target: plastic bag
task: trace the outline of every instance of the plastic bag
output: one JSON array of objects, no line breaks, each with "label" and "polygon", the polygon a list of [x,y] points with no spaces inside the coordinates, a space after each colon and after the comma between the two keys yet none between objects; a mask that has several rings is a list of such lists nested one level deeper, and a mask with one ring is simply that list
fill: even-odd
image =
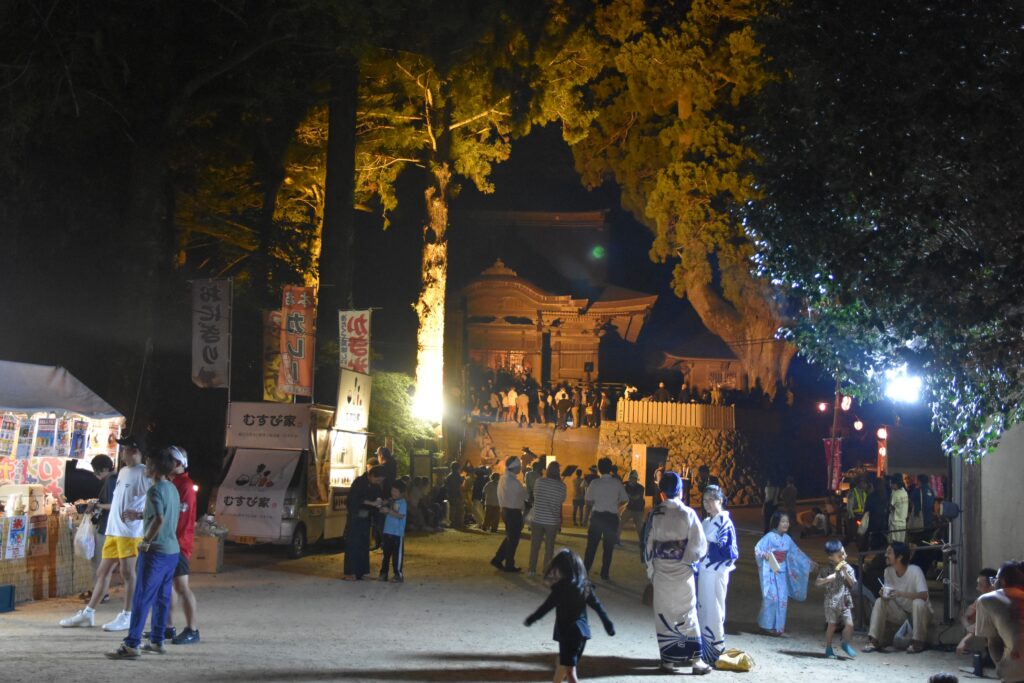
[{"label": "plastic bag", "polygon": [[96,541],[94,528],[89,516],[83,516],[74,537],[74,552],[80,557],[87,560],[91,560],[95,553],[95,549]]},{"label": "plastic bag", "polygon": [[897,631],[893,640],[893,648],[901,650],[906,649],[911,643],[913,631],[910,620],[906,620]]},{"label": "plastic bag", "polygon": [[737,649],[726,649],[719,657],[715,664],[715,669],[727,671],[746,672],[751,671],[754,667],[754,660],[749,654]]}]

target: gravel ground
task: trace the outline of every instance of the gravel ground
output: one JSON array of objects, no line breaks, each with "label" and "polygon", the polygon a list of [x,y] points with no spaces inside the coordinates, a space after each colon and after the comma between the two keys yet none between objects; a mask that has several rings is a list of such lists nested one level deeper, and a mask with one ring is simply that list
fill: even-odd
[{"label": "gravel ground", "polygon": [[[488,564],[501,535],[450,531],[408,539],[405,584],[340,581],[341,556],[329,550],[292,562],[279,549],[228,547],[222,574],[191,577],[199,603],[202,644],[170,647],[167,656],[148,655],[137,661],[108,661],[102,654],[117,647],[120,636],[93,629],[60,629],[55,622],[82,606],[76,599],[58,599],[26,604],[0,618],[0,681],[336,681],[550,681],[558,646],[551,640],[552,614],[530,629],[521,621],[544,600],[546,590],[539,580],[494,571]],[[730,584],[727,646],[748,651],[757,663],[751,674],[714,672],[704,680],[787,681],[926,681],[932,673],[968,665],[968,660],[935,649],[922,654],[862,654],[852,661],[823,659],[820,593],[813,588],[807,603],[791,603],[787,639],[757,636],[756,617],[761,599],[752,557],[754,512],[737,511],[742,558]],[[616,623],[617,635],[609,639],[597,623],[578,672],[583,680],[634,681],[672,677],[657,670],[658,656],[651,611],[638,600],[645,583],[632,528],[624,532],[625,547],[617,549],[610,582],[598,582],[598,593]],[[582,553],[585,540],[582,529],[567,529],[558,540]],[[120,593],[96,612],[98,625],[115,616]],[[526,567],[529,541],[520,544],[518,562]],[[806,551],[816,551],[821,540],[801,542]],[[958,627],[944,635],[944,642],[956,642]],[[864,636],[856,636],[855,644],[859,651]]]}]

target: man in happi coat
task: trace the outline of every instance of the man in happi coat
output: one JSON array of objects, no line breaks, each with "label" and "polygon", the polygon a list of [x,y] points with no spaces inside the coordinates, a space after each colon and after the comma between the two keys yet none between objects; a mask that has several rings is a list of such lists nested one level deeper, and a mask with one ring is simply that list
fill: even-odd
[{"label": "man in happi coat", "polygon": [[694,566],[707,552],[707,542],[701,522],[696,512],[681,501],[682,481],[676,472],[664,472],[658,485],[667,498],[653,509],[648,518],[643,547],[643,559],[653,586],[653,605],[662,669],[673,672],[677,666],[689,666],[693,674],[708,674],[712,668],[702,660],[702,641],[698,620]]}]

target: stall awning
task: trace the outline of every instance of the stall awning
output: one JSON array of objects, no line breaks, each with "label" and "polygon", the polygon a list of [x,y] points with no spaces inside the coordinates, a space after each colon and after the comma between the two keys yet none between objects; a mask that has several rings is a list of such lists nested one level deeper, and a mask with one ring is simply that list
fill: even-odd
[{"label": "stall awning", "polygon": [[94,419],[109,419],[123,416],[64,368],[7,361],[0,361],[0,411],[6,410],[28,413],[40,411],[67,411]]}]

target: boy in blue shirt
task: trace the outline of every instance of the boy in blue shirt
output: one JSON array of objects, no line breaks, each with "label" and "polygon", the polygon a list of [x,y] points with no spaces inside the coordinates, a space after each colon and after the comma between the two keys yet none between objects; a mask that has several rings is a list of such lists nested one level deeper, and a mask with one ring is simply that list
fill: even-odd
[{"label": "boy in blue shirt", "polygon": [[405,484],[400,480],[394,482],[391,487],[391,503],[386,507],[382,507],[381,512],[385,514],[382,542],[383,560],[379,576],[380,581],[388,581],[389,563],[393,565],[394,573],[394,581],[400,583],[404,582],[403,568],[404,554],[404,540],[407,512],[407,502],[404,498]]}]

